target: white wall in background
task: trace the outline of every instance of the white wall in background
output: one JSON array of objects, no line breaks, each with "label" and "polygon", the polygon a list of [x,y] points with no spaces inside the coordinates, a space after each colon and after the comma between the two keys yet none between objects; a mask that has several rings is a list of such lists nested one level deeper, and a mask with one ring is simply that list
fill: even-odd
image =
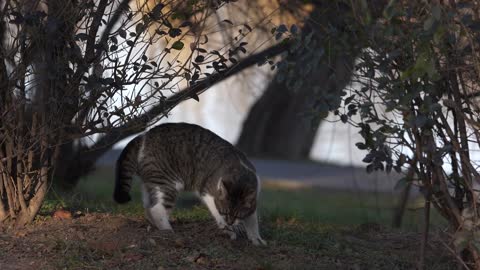
[{"label": "white wall in background", "polygon": [[[236,76],[225,81],[213,87],[200,96],[200,102],[193,100],[184,102],[171,111],[171,115],[167,118],[162,119],[159,123],[168,122],[185,122],[197,124],[209,129],[230,142],[235,143],[240,133],[243,121],[247,114],[250,107],[256,99],[261,93],[266,81],[265,76],[256,76],[260,78],[253,82],[248,82],[240,76]],[[361,137],[355,128],[341,122],[330,122],[324,121],[321,125],[319,129],[310,155],[312,159],[345,165],[360,165],[364,155],[363,151],[358,150],[355,146],[355,143],[361,141]],[[131,137],[119,143],[116,147],[122,147],[133,137]],[[327,120],[335,120],[332,116]],[[245,82],[250,85],[241,85]]]}]

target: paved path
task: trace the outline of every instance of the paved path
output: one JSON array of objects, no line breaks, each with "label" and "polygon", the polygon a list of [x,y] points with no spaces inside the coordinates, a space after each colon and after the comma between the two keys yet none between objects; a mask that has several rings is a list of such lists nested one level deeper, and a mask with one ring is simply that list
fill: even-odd
[{"label": "paved path", "polygon": [[[394,172],[387,174],[384,172],[374,172],[370,174],[366,173],[365,168],[339,166],[331,164],[326,164],[310,161],[263,160],[259,159],[253,159],[252,162],[256,166],[258,173],[262,179],[292,181],[301,184],[336,189],[360,191],[370,191],[389,192],[393,191],[396,183],[402,176]],[[97,164],[105,166],[113,166],[120,153],[120,150],[115,149],[106,153],[103,157],[98,160]]]}]

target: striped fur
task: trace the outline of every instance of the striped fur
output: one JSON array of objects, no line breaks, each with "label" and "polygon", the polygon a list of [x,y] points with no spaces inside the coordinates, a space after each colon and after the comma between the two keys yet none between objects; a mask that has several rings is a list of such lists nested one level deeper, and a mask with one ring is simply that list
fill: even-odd
[{"label": "striped fur", "polygon": [[169,123],[157,126],[146,133],[137,137],[128,144],[122,152],[116,164],[116,174],[114,200],[120,203],[126,203],[131,199],[129,193],[134,175],[138,175],[142,181],[143,200],[147,218],[160,229],[171,229],[168,219],[168,214],[174,206],[177,195],[183,189],[195,192],[205,202],[221,229],[243,222],[249,238],[255,244],[265,244],[258,232],[258,224],[256,214],[256,205],[258,193],[260,188],[255,169],[246,156],[232,145],[212,132],[199,126],[185,123]]}]

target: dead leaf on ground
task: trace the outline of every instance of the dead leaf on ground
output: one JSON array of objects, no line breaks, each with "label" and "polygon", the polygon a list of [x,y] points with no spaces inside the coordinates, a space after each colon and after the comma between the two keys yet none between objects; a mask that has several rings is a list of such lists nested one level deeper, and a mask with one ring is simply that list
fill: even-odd
[{"label": "dead leaf on ground", "polygon": [[96,250],[99,250],[106,253],[112,254],[119,249],[119,246],[117,242],[111,241],[98,241],[94,242],[90,242],[89,245],[92,248]]},{"label": "dead leaf on ground", "polygon": [[141,260],[144,256],[141,254],[139,253],[129,252],[125,254],[124,254],[123,258],[128,262],[133,262]]},{"label": "dead leaf on ground", "polygon": [[174,247],[181,248],[185,247],[185,242],[181,239],[175,239],[174,245],[176,246]]},{"label": "dead leaf on ground", "polygon": [[205,265],[208,264],[209,260],[206,254],[202,253],[197,253],[192,255],[191,255],[186,258],[188,261],[196,263],[201,265]]},{"label": "dead leaf on ground", "polygon": [[208,258],[203,256],[198,258],[196,258],[198,259],[194,262],[201,265],[207,265],[209,262]]},{"label": "dead leaf on ground", "polygon": [[72,219],[72,214],[68,211],[62,209],[58,209],[60,210],[56,210],[53,214],[53,218],[55,219],[64,220]]},{"label": "dead leaf on ground", "polygon": [[16,231],[15,234],[16,237],[25,237],[27,235],[27,231],[19,230],[20,231]]}]

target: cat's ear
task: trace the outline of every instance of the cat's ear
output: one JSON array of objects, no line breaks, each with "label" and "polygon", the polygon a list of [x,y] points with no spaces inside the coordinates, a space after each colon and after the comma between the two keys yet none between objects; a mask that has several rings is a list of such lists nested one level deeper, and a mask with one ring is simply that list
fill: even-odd
[{"label": "cat's ear", "polygon": [[217,191],[218,191],[221,198],[226,198],[227,196],[227,190],[225,186],[225,184],[222,178],[223,177],[220,177],[217,184]]}]

